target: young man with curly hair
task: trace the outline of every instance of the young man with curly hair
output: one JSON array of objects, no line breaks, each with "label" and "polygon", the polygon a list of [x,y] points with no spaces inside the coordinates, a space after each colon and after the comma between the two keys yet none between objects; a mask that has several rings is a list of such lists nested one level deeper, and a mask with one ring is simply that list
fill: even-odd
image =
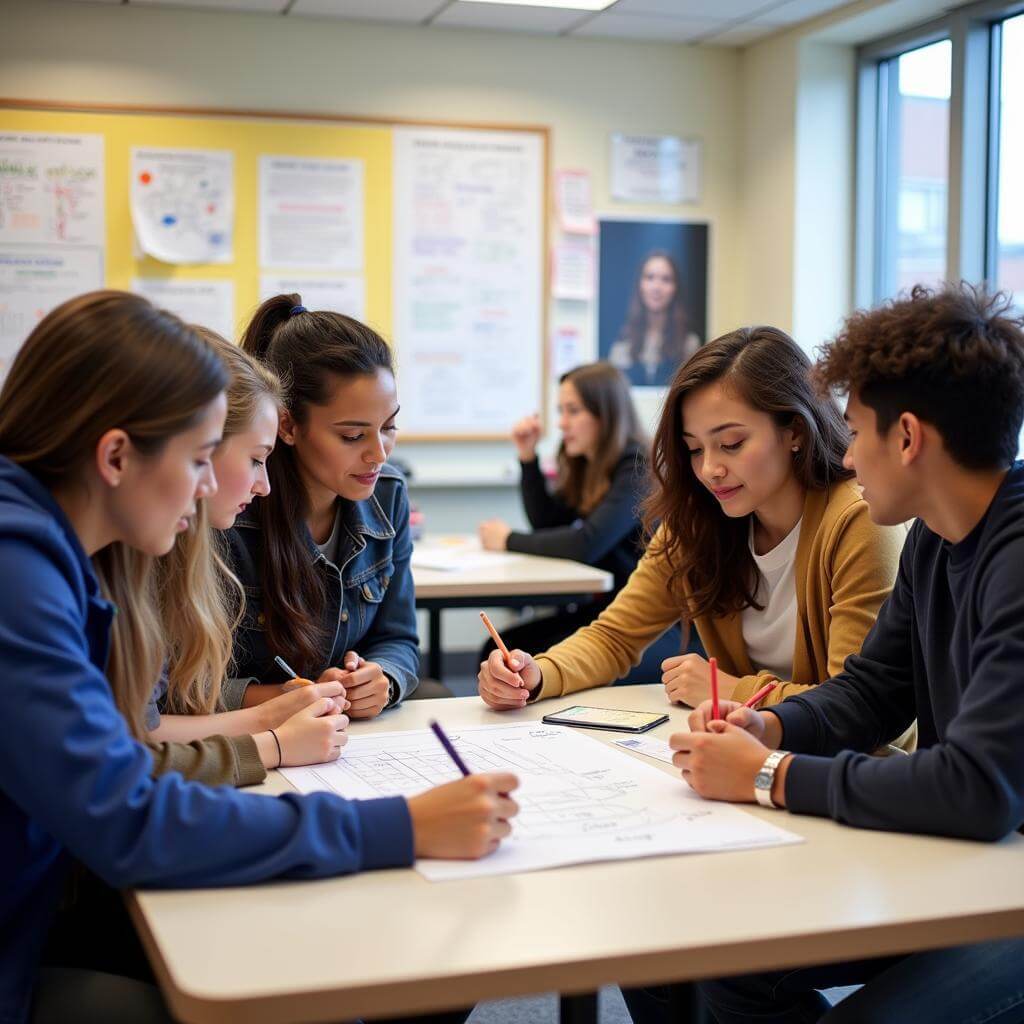
[{"label": "young man with curly hair", "polygon": [[[676,765],[698,793],[713,799],[764,803],[861,827],[994,841],[1021,827],[1024,814],[1024,463],[1015,462],[1024,409],[1024,334],[1006,299],[961,284],[934,292],[916,287],[910,297],[852,316],[817,364],[819,383],[846,393],[851,440],[845,463],[855,470],[874,520],[885,525],[916,519],[906,542],[894,588],[858,654],[849,656],[840,675],[765,712],[748,711],[725,701],[726,721],[711,722],[709,703],[691,713],[691,732],[672,736]],[[1024,938],[925,953],[707,982],[700,989],[720,1024],[742,1021],[798,1022],[997,1021],[1001,1024],[1024,1021]],[[870,757],[917,718],[919,746],[910,756]],[[817,989],[854,984],[864,986],[832,1009]]]}]

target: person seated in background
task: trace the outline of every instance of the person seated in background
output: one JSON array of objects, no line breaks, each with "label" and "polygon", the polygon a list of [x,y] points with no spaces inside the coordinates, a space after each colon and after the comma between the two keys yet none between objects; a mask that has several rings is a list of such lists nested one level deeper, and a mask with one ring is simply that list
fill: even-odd
[{"label": "person seated in background", "polygon": [[[609,571],[614,577],[614,590],[568,611],[543,617],[503,630],[506,644],[528,650],[546,649],[595,619],[624,587],[641,554],[643,542],[639,506],[647,493],[649,442],[642,429],[624,376],[606,361],[581,365],[560,377],[558,402],[559,428],[563,437],[558,453],[558,474],[554,489],[550,491],[540,467],[536,451],[542,432],[538,416],[524,417],[512,430],[521,466],[521,495],[532,532],[514,531],[500,519],[485,521],[478,530],[484,548],[571,559]],[[659,681],[662,660],[682,653],[680,624],[674,623],[656,639],[637,666],[620,680],[627,683]],[[494,648],[489,644],[482,649],[482,659]]]}]

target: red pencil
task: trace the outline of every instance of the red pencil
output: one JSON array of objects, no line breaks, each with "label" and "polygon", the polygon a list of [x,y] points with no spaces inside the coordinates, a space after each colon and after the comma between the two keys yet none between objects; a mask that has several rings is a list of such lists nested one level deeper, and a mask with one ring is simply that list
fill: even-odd
[{"label": "red pencil", "polygon": [[752,708],[776,688],[778,684],[775,680],[768,683],[758,691],[741,706],[747,708]]},{"label": "red pencil", "polygon": [[710,671],[710,677],[712,708],[712,720],[720,720],[719,697],[717,667],[717,660],[714,656],[709,659]]}]

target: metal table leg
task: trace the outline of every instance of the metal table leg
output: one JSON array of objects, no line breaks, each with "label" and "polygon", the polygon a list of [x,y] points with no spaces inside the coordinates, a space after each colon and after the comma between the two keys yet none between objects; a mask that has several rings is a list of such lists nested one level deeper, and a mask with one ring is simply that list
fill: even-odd
[{"label": "metal table leg", "polygon": [[598,1024],[598,996],[597,992],[582,994],[560,996],[559,1005],[559,1018],[560,1024]]},{"label": "metal table leg", "polygon": [[428,612],[428,656],[427,660],[428,676],[436,680],[441,681],[442,671],[441,626],[441,608],[431,607]]}]

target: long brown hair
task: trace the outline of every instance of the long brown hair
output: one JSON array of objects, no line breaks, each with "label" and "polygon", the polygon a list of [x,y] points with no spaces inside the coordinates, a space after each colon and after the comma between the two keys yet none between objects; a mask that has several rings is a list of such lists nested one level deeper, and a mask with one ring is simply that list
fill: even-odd
[{"label": "long brown hair", "polygon": [[654,259],[661,259],[668,264],[672,272],[675,291],[666,313],[665,326],[663,330],[661,352],[662,358],[679,364],[686,357],[689,332],[688,318],[681,294],[679,268],[673,256],[665,250],[653,250],[647,254],[641,264],[635,284],[622,335],[629,343],[630,363],[635,364],[641,360],[648,327],[648,313],[641,294],[641,281],[645,267]]},{"label": "long brown hair", "polygon": [[[48,487],[75,485],[105,432],[122,428],[142,455],[156,456],[172,437],[193,427],[228,382],[226,370],[214,352],[179,318],[157,309],[141,296],[110,290],[85,294],[60,305],[36,326],[14,360],[0,396],[0,452],[27,469]],[[103,592],[118,608],[118,627],[113,634],[107,673],[117,703],[136,736],[142,735],[142,711],[160,674],[164,658],[164,643],[155,601],[151,560],[117,541],[98,552],[93,559]]]},{"label": "long brown hair", "polygon": [[[244,592],[241,584],[224,560],[220,535],[209,525],[206,502],[200,502],[199,512],[186,532],[179,535],[171,552],[156,561],[156,587],[161,620],[167,648],[167,710],[179,714],[210,714],[218,709],[222,684],[231,663],[233,635],[244,611]],[[209,329],[195,325],[195,332],[213,348],[232,376],[227,391],[227,413],[223,435],[224,441],[250,427],[262,401],[268,399],[279,407],[283,398],[280,382],[273,372]]]},{"label": "long brown hair", "polygon": [[811,361],[788,334],[774,327],[762,326],[736,329],[703,347],[677,371],[668,392],[655,437],[651,469],[657,485],[643,505],[645,527],[658,553],[668,558],[671,587],[679,594],[689,618],[705,615],[720,617],[757,605],[757,570],[749,548],[749,517],[727,518],[711,492],[696,478],[683,435],[683,403],[688,395],[715,382],[722,382],[741,400],[757,410],[772,415],[779,429],[792,429],[800,439],[800,447],[793,457],[793,473],[806,489],[823,489],[854,474],[841,465],[850,437],[836,401],[817,392],[811,378]]},{"label": "long brown hair", "polygon": [[615,468],[625,451],[631,447],[640,448],[646,457],[649,443],[641,426],[632,402],[628,382],[618,369],[605,360],[578,366],[561,376],[559,383],[572,383],[585,409],[599,421],[599,433],[595,456],[591,459],[567,454],[563,443],[558,450],[558,493],[569,506],[585,515],[592,511],[608,491]]},{"label": "long brown hair", "polygon": [[[335,312],[304,310],[298,294],[272,296],[257,309],[240,342],[243,349],[275,371],[284,383],[284,405],[297,425],[305,423],[310,406],[327,404],[339,378],[373,374],[382,369],[394,373],[390,348],[380,335],[357,320]],[[322,581],[310,558],[303,527],[309,512],[308,494],[300,476],[295,451],[285,444],[268,464],[271,493],[255,505],[262,530],[262,582],[267,642],[301,673],[309,673],[322,662],[323,630],[321,620],[326,599]]]}]

